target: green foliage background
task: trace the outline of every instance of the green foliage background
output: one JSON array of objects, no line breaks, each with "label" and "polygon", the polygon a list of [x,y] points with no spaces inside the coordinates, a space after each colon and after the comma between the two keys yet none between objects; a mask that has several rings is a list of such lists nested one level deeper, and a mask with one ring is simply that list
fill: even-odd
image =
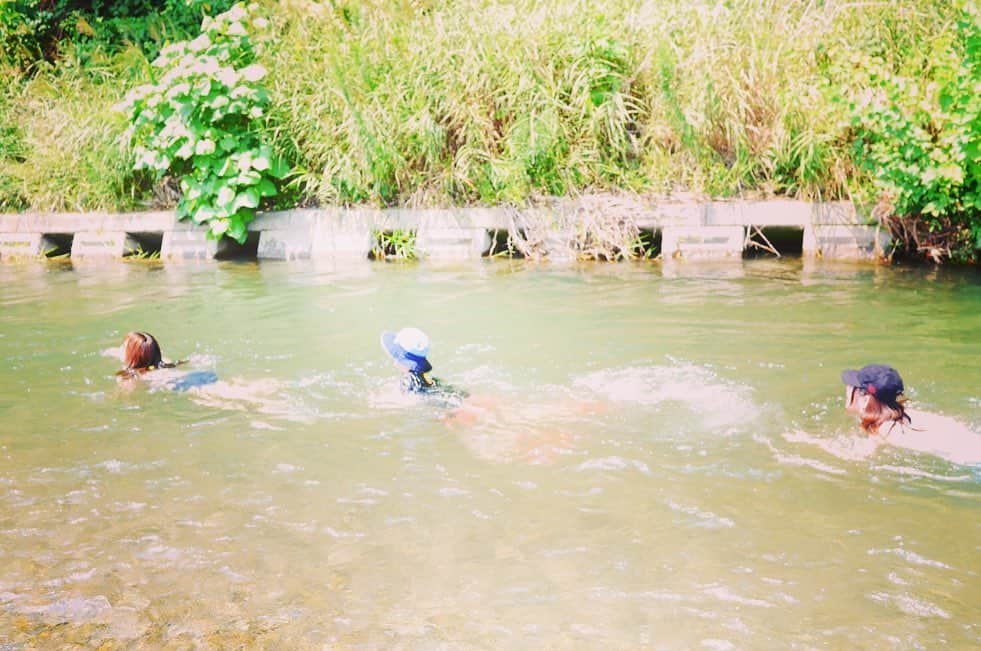
[{"label": "green foliage background", "polygon": [[[886,0],[871,3],[758,0],[366,0],[285,0],[259,4],[274,32],[257,59],[268,71],[269,106],[260,126],[262,139],[292,165],[289,189],[278,201],[305,204],[441,205],[514,203],[545,196],[597,191],[686,194],[717,197],[779,195],[826,199],[849,198],[866,205],[888,205],[896,215],[914,220],[923,233],[945,234],[949,253],[963,261],[977,258],[977,11],[965,0]],[[185,23],[151,28],[164,12],[109,14],[80,8],[54,49],[41,47],[44,62],[25,65],[4,40],[0,68],[0,208],[54,210],[174,204],[160,181],[131,169],[133,154],[121,137],[127,124],[107,108],[153,76],[148,62],[165,42],[197,35]],[[172,11],[203,12],[205,3],[166,0]],[[913,159],[906,160],[911,132],[925,134]],[[105,28],[112,21],[146,27],[141,38],[138,28]],[[0,3],[0,26],[7,7],[33,0]],[[78,16],[85,19],[94,36],[79,28]],[[156,3],[130,0],[140,11]],[[960,165],[960,181],[949,165]]]}]

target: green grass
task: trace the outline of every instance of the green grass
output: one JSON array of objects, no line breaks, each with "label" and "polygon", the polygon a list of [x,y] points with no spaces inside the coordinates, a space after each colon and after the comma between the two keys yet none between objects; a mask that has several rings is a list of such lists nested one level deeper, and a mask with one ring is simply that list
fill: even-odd
[{"label": "green grass", "polygon": [[139,70],[143,60],[139,52],[130,52],[83,68],[68,65],[58,68],[46,67],[29,79],[15,80],[8,77],[3,84],[0,114],[8,125],[0,139],[0,208],[51,211],[118,210],[135,207],[149,184],[132,169],[130,152],[123,136],[127,126],[122,116],[111,110],[112,105],[121,99],[129,85],[133,66]]},{"label": "green grass", "polygon": [[[273,100],[266,120],[266,137],[296,166],[288,196],[299,203],[431,206],[518,203],[541,197],[595,192],[690,193],[706,196],[767,195],[832,198],[848,197],[867,182],[852,162],[850,132],[838,98],[855,77],[856,54],[880,57],[896,70],[912,74],[927,69],[938,39],[948,29],[955,8],[944,0],[858,2],[750,0],[516,0],[506,3],[483,0],[337,0],[328,4],[293,0],[265,5],[276,33],[261,54]],[[102,60],[87,49],[84,66],[68,57],[29,80],[0,74],[0,209],[68,210],[125,209],[154,200],[152,183],[130,171],[130,156],[121,137],[126,126],[108,108],[148,75],[146,62],[133,50]]]}]

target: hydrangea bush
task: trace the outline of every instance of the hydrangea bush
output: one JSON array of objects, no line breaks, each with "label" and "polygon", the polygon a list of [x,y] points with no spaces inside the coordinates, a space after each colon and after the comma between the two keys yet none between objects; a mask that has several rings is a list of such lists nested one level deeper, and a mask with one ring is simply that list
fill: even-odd
[{"label": "hydrangea bush", "polygon": [[247,227],[263,198],[277,195],[276,180],[284,178],[289,168],[260,137],[260,124],[270,100],[262,81],[267,71],[256,62],[256,46],[247,26],[260,33],[267,26],[264,19],[255,15],[254,9],[238,4],[225,13],[204,19],[199,37],[165,47],[152,66],[158,77],[153,83],[132,90],[117,108],[127,115],[131,125],[126,135],[134,142],[135,168],[150,170],[160,177],[167,173],[180,179],[182,195],[177,206],[177,217],[208,225],[210,238],[218,239],[225,235],[243,243],[247,237]]},{"label": "hydrangea bush", "polygon": [[946,246],[946,255],[961,261],[975,261],[981,251],[981,12],[970,6],[954,29],[944,36],[950,42],[938,46],[924,79],[899,74],[874,61],[866,60],[863,67],[870,71],[866,89],[850,106],[852,123],[857,135],[855,150],[856,161],[871,174],[877,186],[892,202],[893,211],[898,215],[915,217],[925,225],[927,241],[934,232]]}]

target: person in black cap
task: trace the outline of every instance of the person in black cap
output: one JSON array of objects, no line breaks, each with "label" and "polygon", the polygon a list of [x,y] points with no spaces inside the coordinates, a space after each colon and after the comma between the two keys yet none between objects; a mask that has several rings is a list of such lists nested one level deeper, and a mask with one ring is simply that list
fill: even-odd
[{"label": "person in black cap", "polygon": [[876,435],[877,444],[888,443],[895,446],[936,455],[956,463],[975,465],[981,464],[981,435],[966,425],[949,416],[917,410],[908,409],[905,404],[903,380],[897,371],[888,365],[872,364],[857,370],[844,370],[841,377],[846,386],[846,409],[859,415],[862,429],[869,435]]},{"label": "person in black cap", "polygon": [[438,398],[448,406],[459,406],[468,395],[464,392],[442,385],[438,379],[429,375],[433,368],[428,359],[430,344],[428,336],[418,328],[406,327],[395,333],[384,331],[381,336],[381,346],[404,372],[400,379],[400,387],[403,392],[430,396]]},{"label": "person in black cap", "polygon": [[857,370],[844,370],[840,376],[846,385],[846,409],[859,415],[862,429],[869,434],[883,433],[880,428],[888,422],[890,431],[897,424],[911,423],[911,419],[904,406],[905,399],[902,395],[904,390],[904,385],[901,377],[895,369],[887,365],[871,364]]}]

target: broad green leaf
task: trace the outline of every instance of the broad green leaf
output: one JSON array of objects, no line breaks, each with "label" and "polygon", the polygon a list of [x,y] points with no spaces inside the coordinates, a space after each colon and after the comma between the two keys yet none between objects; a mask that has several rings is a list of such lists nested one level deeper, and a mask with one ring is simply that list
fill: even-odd
[{"label": "broad green leaf", "polygon": [[218,240],[228,229],[230,224],[228,218],[221,218],[219,219],[214,219],[209,222],[209,226],[211,234],[215,235]]},{"label": "broad green leaf", "polygon": [[275,196],[278,192],[274,184],[268,179],[262,178],[256,187],[262,197]]},{"label": "broad green leaf", "polygon": [[226,233],[226,235],[236,240],[241,244],[244,244],[248,237],[248,233],[245,220],[237,216],[232,218]]},{"label": "broad green leaf", "polygon": [[217,205],[223,208],[230,205],[235,199],[235,193],[233,189],[226,185],[219,190],[217,198]]},{"label": "broad green leaf", "polygon": [[195,223],[202,224],[212,219],[215,215],[214,209],[209,205],[201,205],[192,215],[192,218]]},{"label": "broad green leaf", "polygon": [[282,157],[276,156],[272,158],[270,171],[269,172],[272,177],[279,179],[283,179],[291,171],[288,163]]},{"label": "broad green leaf", "polygon": [[238,175],[235,180],[235,183],[240,186],[253,186],[259,183],[262,177],[259,173],[253,170],[248,170],[248,171]]},{"label": "broad green leaf", "polygon": [[260,198],[259,190],[253,187],[248,187],[237,195],[231,209],[236,212],[242,208],[257,208]]},{"label": "broad green leaf", "polygon": [[195,154],[199,156],[206,156],[215,152],[216,148],[214,141],[208,139],[204,139],[197,142],[195,146]]},{"label": "broad green leaf", "polygon": [[240,172],[244,173],[248,171],[252,165],[252,153],[249,151],[245,151],[239,156],[237,166]]},{"label": "broad green leaf", "polygon": [[253,169],[261,171],[265,170],[270,169],[271,165],[270,159],[268,155],[264,152],[260,152],[257,156],[253,158],[252,163]]}]

